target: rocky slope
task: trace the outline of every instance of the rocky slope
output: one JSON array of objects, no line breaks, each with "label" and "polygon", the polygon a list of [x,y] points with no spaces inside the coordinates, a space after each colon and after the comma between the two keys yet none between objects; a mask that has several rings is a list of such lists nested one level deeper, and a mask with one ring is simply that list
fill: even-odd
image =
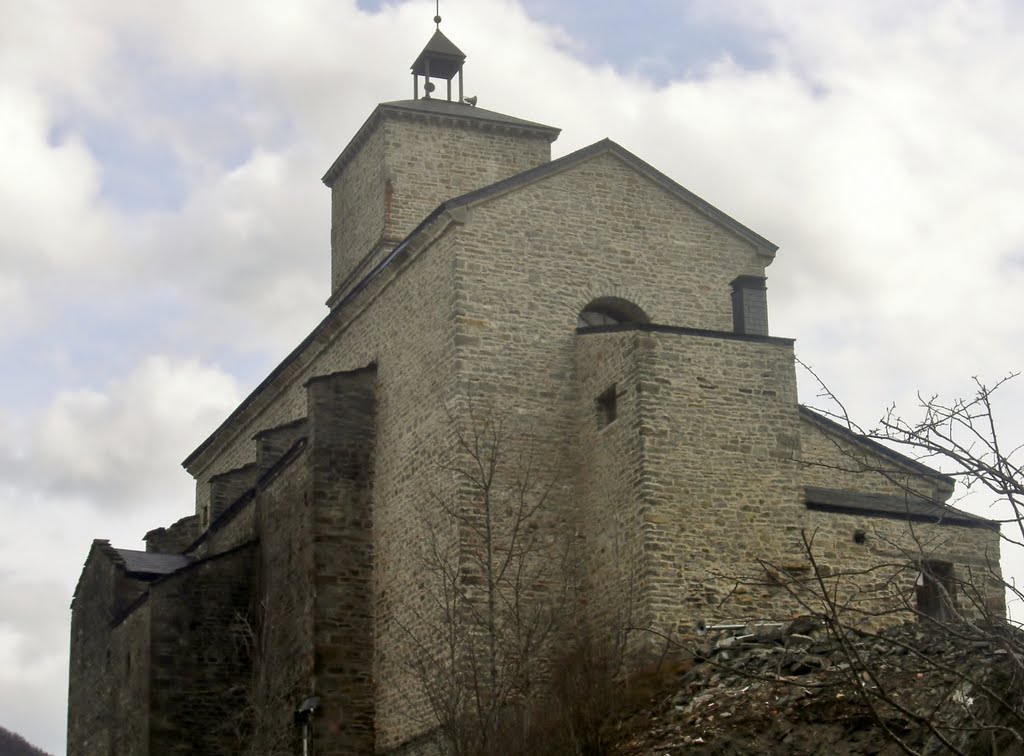
[{"label": "rocky slope", "polygon": [[606,727],[605,741],[613,743],[611,753],[621,756],[685,754],[877,754],[921,753],[1024,754],[1024,641],[1011,629],[941,628],[926,624],[910,624],[873,634],[829,631],[812,620],[798,621],[789,625],[734,628],[705,637],[696,644],[694,659],[670,662],[667,683]]}]

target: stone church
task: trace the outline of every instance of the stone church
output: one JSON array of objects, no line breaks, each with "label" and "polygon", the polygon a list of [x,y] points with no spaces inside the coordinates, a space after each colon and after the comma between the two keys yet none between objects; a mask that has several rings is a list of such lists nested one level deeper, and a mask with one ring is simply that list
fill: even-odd
[{"label": "stone church", "polygon": [[[530,652],[550,659],[576,636],[622,640],[626,659],[640,659],[665,637],[716,624],[779,620],[805,612],[785,581],[809,575],[808,548],[831,573],[896,564],[885,580],[844,582],[852,606],[893,607],[904,617],[974,611],[954,581],[998,571],[999,525],[946,506],[954,481],[799,405],[792,339],[770,333],[765,281],[778,247],[609,139],[551,160],[557,128],[484,109],[462,91],[464,54],[438,29],[412,65],[414,98],[379,104],[322,177],[331,194],[331,285],[325,318],[182,463],[196,481],[195,513],[146,534],[144,553],[93,541],[72,604],[68,754],[414,753],[437,727],[426,671],[454,625],[497,596],[547,632]],[[1001,589],[992,581],[984,606],[1000,613]],[[473,632],[452,665],[469,664]],[[517,585],[494,565],[516,567]]]}]

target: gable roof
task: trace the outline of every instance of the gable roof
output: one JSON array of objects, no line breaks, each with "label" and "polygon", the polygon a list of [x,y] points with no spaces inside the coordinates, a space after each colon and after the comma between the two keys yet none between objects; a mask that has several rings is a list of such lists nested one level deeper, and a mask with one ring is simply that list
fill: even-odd
[{"label": "gable roof", "polygon": [[908,468],[917,474],[932,480],[947,490],[947,495],[952,493],[955,483],[955,479],[932,468],[911,457],[907,456],[884,445],[847,427],[804,405],[799,405],[799,411],[802,418],[829,433],[840,436],[849,441],[866,448],[870,451],[888,459],[903,467]]},{"label": "gable roof", "polygon": [[114,548],[107,539],[94,539],[88,554],[72,597],[72,608],[79,594],[83,579],[92,561],[97,555],[101,555],[112,564],[123,568],[127,576],[137,579],[150,581],[171,574],[193,562],[192,558],[179,554],[169,554]]},{"label": "gable roof", "polygon": [[180,554],[169,554],[114,548],[114,552],[120,557],[128,574],[135,576],[161,576],[170,574],[188,565],[192,561],[187,557]]},{"label": "gable roof", "polygon": [[638,172],[645,176],[702,215],[752,244],[760,254],[773,258],[778,246],[684,187],[617,143],[607,138],[557,159],[447,201],[441,205],[449,210],[474,204],[517,189],[568,169],[602,154],[614,155]]},{"label": "gable roof", "polygon": [[808,509],[846,514],[855,514],[931,523],[998,530],[999,522],[968,513],[937,501],[909,493],[902,495],[884,495],[808,486],[805,490],[805,503]]}]

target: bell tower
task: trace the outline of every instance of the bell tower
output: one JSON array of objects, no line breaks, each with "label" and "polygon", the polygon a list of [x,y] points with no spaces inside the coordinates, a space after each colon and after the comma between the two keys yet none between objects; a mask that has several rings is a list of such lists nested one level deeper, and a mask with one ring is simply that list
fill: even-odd
[{"label": "bell tower", "polygon": [[[465,54],[440,31],[440,16],[434,16],[435,32],[412,65],[414,99],[380,103],[322,178],[332,193],[332,286],[328,306],[334,308],[410,232],[445,201],[492,184],[550,161],[550,145],[559,135],[559,129],[476,107],[477,97],[464,97],[463,78]],[[446,82],[446,97],[434,97],[437,80]],[[457,100],[452,82],[457,78]]]}]

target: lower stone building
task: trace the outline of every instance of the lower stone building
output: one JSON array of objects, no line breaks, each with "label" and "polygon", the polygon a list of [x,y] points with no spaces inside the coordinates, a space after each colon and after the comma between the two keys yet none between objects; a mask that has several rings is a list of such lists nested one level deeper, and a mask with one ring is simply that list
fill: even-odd
[{"label": "lower stone building", "polygon": [[[70,754],[372,753],[413,752],[444,736],[446,696],[489,661],[492,683],[510,669],[509,707],[544,685],[556,657],[582,636],[621,653],[618,675],[672,638],[711,624],[777,620],[814,611],[813,576],[828,575],[853,622],[1002,613],[997,524],[947,507],[953,480],[857,435],[798,403],[792,340],[769,332],[765,271],[777,247],[618,145],[606,140],[551,161],[554,128],[475,107],[461,98],[462,54],[439,30],[413,65],[415,99],[379,104],[323,178],[332,193],[332,281],[327,316],[183,463],[197,482],[194,513],[147,534],[145,553],[94,540],[73,600],[68,750]],[[436,80],[447,86],[447,99],[432,96]]]}]

